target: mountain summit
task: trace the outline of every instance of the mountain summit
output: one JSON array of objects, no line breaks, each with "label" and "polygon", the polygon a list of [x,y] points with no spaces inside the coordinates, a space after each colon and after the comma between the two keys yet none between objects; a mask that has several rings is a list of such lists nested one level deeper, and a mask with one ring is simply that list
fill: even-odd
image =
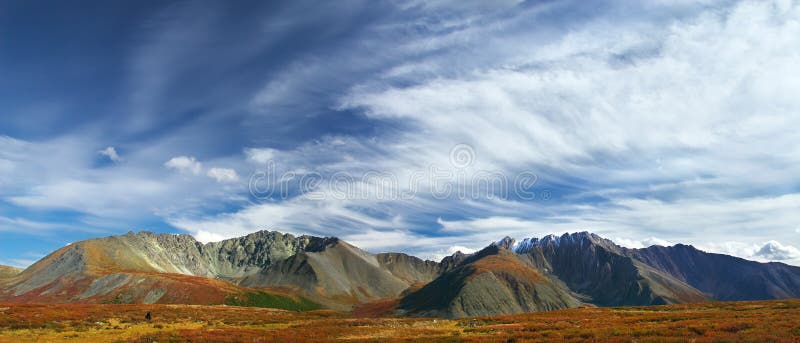
[{"label": "mountain summit", "polygon": [[242,237],[204,244],[187,235],[159,234],[142,232],[82,241],[57,250],[20,273],[9,273],[0,279],[0,301],[12,302],[159,303],[220,304],[230,298],[256,291],[276,292],[307,299],[335,310],[348,310],[374,302],[397,304],[383,312],[403,315],[457,317],[505,314],[588,306],[652,305],[716,300],[746,300],[800,297],[800,268],[778,263],[760,263],[724,255],[707,253],[681,244],[670,247],[654,246],[643,249],[627,249],[595,234],[583,232],[517,240],[506,237],[473,254],[454,254],[439,262],[427,261],[401,253],[371,254],[335,237],[296,236],[270,231],[261,231]]}]

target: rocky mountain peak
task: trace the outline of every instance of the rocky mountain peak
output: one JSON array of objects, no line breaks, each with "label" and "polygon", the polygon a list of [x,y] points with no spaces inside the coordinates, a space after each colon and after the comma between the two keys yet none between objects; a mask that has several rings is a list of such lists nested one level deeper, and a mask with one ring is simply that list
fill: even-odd
[{"label": "rocky mountain peak", "polygon": [[251,240],[249,241],[258,240],[262,240],[266,239],[271,240],[282,240],[287,241],[296,239],[296,237],[289,233],[284,233],[276,231],[264,230],[260,230],[241,237],[233,238],[234,239]]},{"label": "rocky mountain peak", "polygon": [[468,256],[468,255],[461,252],[462,251],[458,251],[453,254],[445,257],[441,260],[440,265],[442,270],[449,270],[454,268],[462,263]]},{"label": "rocky mountain peak", "polygon": [[508,236],[507,236],[502,239],[494,243],[496,245],[503,248],[511,250],[515,244],[515,240],[512,238]]},{"label": "rocky mountain peak", "polygon": [[186,239],[195,240],[193,236],[186,234],[161,233],[156,233],[149,231],[140,231],[136,232],[132,231],[128,231],[126,234],[122,235],[123,237],[140,238],[140,239],[145,238],[173,237],[177,239]]},{"label": "rocky mountain peak", "polygon": [[[611,241],[595,234],[586,231],[573,233],[565,233],[560,236],[552,234],[539,238],[526,238],[515,244],[512,239],[509,249],[521,254],[530,252],[534,247],[551,248],[557,248],[563,246],[572,246],[577,245],[581,247],[592,245],[598,245],[610,250],[617,251],[621,249]],[[504,237],[503,241],[508,242]]]}]

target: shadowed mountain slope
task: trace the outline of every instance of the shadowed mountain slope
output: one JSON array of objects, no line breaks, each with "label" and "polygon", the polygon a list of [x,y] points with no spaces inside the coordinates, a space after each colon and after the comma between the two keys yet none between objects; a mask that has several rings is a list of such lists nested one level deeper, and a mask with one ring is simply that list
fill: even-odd
[{"label": "shadowed mountain slope", "polygon": [[790,298],[800,297],[800,267],[791,266],[781,263],[761,263],[721,254],[707,253],[688,245],[679,244],[670,247],[654,246],[642,249],[630,249],[626,251],[628,255],[648,265],[657,270],[669,275],[694,287],[711,297],[718,300],[756,300]]},{"label": "shadowed mountain slope", "polygon": [[534,266],[517,257],[515,253],[495,245],[491,245],[466,259],[457,267],[444,273],[438,278],[419,290],[411,293],[402,299],[399,307],[402,312],[417,316],[456,317],[479,316],[528,312],[576,307],[582,304],[570,292],[537,271]]},{"label": "shadowed mountain slope", "polygon": [[552,274],[565,283],[568,288],[577,293],[586,301],[594,305],[603,306],[656,305],[662,304],[703,301],[708,299],[705,295],[684,282],[650,267],[624,254],[624,249],[616,245],[611,241],[587,232],[582,232],[558,236],[551,235],[540,239],[527,239],[510,247],[544,271]]}]

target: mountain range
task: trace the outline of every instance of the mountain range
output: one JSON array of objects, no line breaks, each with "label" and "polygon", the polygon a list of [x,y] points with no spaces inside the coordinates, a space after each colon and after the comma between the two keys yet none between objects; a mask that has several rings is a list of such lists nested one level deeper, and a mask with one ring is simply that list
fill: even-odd
[{"label": "mountain range", "polygon": [[780,263],[761,263],[725,255],[703,252],[689,245],[653,246],[642,249],[627,249],[597,235],[586,232],[523,239],[519,241],[506,237],[472,254],[456,253],[439,261],[429,261],[401,253],[371,254],[335,237],[296,236],[277,232],[261,231],[242,237],[204,244],[187,235],[161,234],[142,232],[81,241],[61,248],[22,271],[0,268],[0,302],[23,302],[241,304],[263,295],[283,299],[280,303],[310,303],[340,311],[368,309],[371,314],[416,316],[461,317],[518,313],[590,306],[616,306],[653,305],[721,300],[750,300],[800,297],[800,268]]}]

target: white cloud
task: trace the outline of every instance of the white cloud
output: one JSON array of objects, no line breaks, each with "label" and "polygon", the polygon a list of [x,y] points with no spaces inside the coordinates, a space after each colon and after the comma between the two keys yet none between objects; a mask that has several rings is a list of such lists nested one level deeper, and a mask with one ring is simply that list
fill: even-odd
[{"label": "white cloud", "polygon": [[[491,30],[471,32],[458,38],[457,46],[485,46],[477,54],[494,54],[487,64],[449,74],[440,72],[448,68],[434,61],[410,62],[389,70],[383,77],[412,74],[418,78],[408,86],[393,86],[383,82],[366,83],[353,88],[340,107],[361,110],[374,120],[400,120],[414,128],[401,136],[401,144],[383,144],[388,159],[424,164],[440,162],[447,156],[439,153],[462,141],[476,148],[478,167],[497,169],[510,174],[521,168],[534,168],[544,180],[587,191],[548,205],[546,210],[488,207],[507,214],[486,213],[457,221],[439,221],[443,234],[487,241],[510,235],[589,230],[616,237],[628,237],[632,246],[678,243],[705,244],[733,237],[750,243],[773,239],[798,242],[790,233],[799,220],[800,195],[786,185],[795,184],[800,171],[800,135],[794,128],[800,126],[800,101],[792,92],[800,86],[799,49],[788,48],[800,33],[800,7],[796,4],[764,2],[738,2],[722,11],[718,7],[664,22],[656,19],[669,4],[661,3],[635,18],[606,18],[590,21],[558,38],[543,43],[523,34],[496,35]],[[448,45],[454,41],[452,36],[432,43],[437,37],[418,42],[417,47]],[[444,53],[449,61],[467,57],[456,50]],[[681,3],[679,11],[703,8]],[[452,201],[449,208],[459,208],[463,203]],[[390,167],[378,158],[373,164]],[[427,70],[419,74],[408,70]]]},{"label": "white cloud", "polygon": [[24,269],[37,262],[37,260],[29,259],[9,259],[7,260],[2,260],[1,259],[0,264],[17,268]]},{"label": "white cloud", "polygon": [[216,242],[221,241],[227,238],[225,236],[215,233],[201,230],[199,231],[194,232],[194,238],[198,241],[203,243]]},{"label": "white cloud", "polygon": [[121,178],[114,180],[87,181],[73,180],[64,180],[53,183],[32,187],[28,194],[10,197],[9,200],[16,205],[33,208],[46,209],[68,209],[100,216],[120,217],[132,212],[136,213],[142,210],[144,203],[143,199],[153,199],[165,194],[169,186],[162,183],[145,179],[136,179]]},{"label": "white cloud", "polygon": [[[800,107],[800,102],[789,93],[800,84],[800,73],[785,72],[799,68],[793,61],[798,52],[785,50],[786,44],[800,33],[796,8],[786,16],[775,15],[769,4],[744,3],[726,16],[711,12],[692,21],[675,23],[666,32],[647,26],[640,30],[624,25],[608,27],[595,23],[568,35],[556,44],[537,46],[536,52],[514,65],[487,71],[482,70],[454,79],[437,78],[408,88],[356,88],[345,103],[347,107],[365,108],[370,117],[378,119],[406,119],[420,125],[422,134],[409,137],[433,148],[451,139],[459,139],[474,145],[484,160],[502,165],[543,164],[569,174],[614,180],[682,178],[711,173],[732,182],[746,175],[752,183],[783,182],[792,179],[798,170],[770,171],[763,175],[752,173],[763,165],[762,151],[774,151],[773,158],[796,166],[800,155],[794,147],[787,153],[775,151],[800,138],[791,128],[800,125],[799,118],[790,109]],[[633,162],[658,156],[666,170],[661,172]],[[596,165],[603,162],[593,156],[609,156],[614,165]],[[546,68],[524,67],[545,64]]]},{"label": "white cloud", "polygon": [[[69,219],[44,222],[39,219],[20,215],[0,218],[0,230],[26,231],[33,234],[44,233],[50,234],[55,230],[92,232],[99,236],[110,233],[123,232],[130,226],[143,222],[158,220],[158,216],[168,216],[173,213],[194,214],[201,212],[206,208],[243,201],[237,193],[242,190],[235,187],[225,187],[201,178],[185,178],[162,168],[164,160],[169,159],[171,142],[153,142],[140,149],[133,149],[123,157],[126,163],[119,164],[114,168],[96,168],[96,155],[86,154],[101,141],[107,140],[84,134],[62,136],[49,140],[35,142],[0,136],[0,198],[11,206],[38,211],[67,210],[77,213]],[[236,165],[231,160],[217,159],[213,163]],[[8,161],[9,168],[3,168],[3,161]],[[187,172],[192,173],[190,162]]]},{"label": "white cloud", "polygon": [[44,222],[34,221],[23,218],[12,218],[0,216],[0,232],[5,231],[12,231],[28,233],[32,233],[51,232],[64,226],[56,224]]},{"label": "white cloud", "polygon": [[170,169],[176,170],[182,173],[191,173],[197,175],[201,173],[202,169],[202,164],[193,157],[191,156],[177,156],[179,157],[174,157],[163,164]]},{"label": "white cloud", "polygon": [[[390,134],[324,137],[283,150],[258,146],[207,164],[231,167],[210,169],[204,174],[222,183],[240,177],[235,173],[274,160],[278,172],[331,174],[340,171],[358,175],[370,170],[389,171],[404,181],[415,168],[449,165],[449,149],[459,142],[474,146],[477,158],[473,167],[501,171],[510,176],[521,169],[531,169],[563,195],[547,203],[440,200],[422,196],[406,201],[379,201],[359,199],[310,201],[301,197],[247,205],[240,210],[210,216],[205,209],[244,194],[232,194],[205,178],[183,178],[160,167],[195,175],[203,173],[203,165],[193,157],[176,155],[165,142],[126,153],[122,171],[94,171],[85,155],[107,139],[62,138],[41,144],[0,137],[0,195],[14,205],[35,208],[65,208],[99,216],[142,216],[153,212],[202,240],[217,240],[267,228],[291,232],[338,236],[371,250],[400,250],[430,256],[449,252],[454,245],[474,250],[507,235],[517,238],[589,230],[611,238],[625,237],[617,243],[632,246],[681,242],[752,258],[771,239],[782,243],[769,249],[785,253],[786,247],[798,246],[800,195],[792,187],[800,174],[800,101],[795,93],[800,87],[800,49],[795,41],[800,34],[800,10],[797,3],[753,2],[691,4],[683,1],[641,5],[636,15],[616,16],[618,11],[609,10],[606,17],[591,17],[548,27],[550,7],[568,10],[563,4],[521,7],[497,16],[465,9],[413,22],[421,28],[415,35],[406,30],[385,49],[377,49],[394,22],[380,27],[379,40],[361,39],[358,47],[385,53],[367,57],[379,74],[348,90],[337,107],[362,113],[374,123],[393,125]],[[174,42],[190,36],[200,43],[204,36],[184,28],[202,26],[202,19],[188,26],[169,23],[168,35],[159,34],[134,62],[136,113],[159,113],[161,97],[180,71],[168,67],[189,49],[175,50]],[[320,59],[313,68],[290,68],[267,84],[250,105],[272,109],[290,109],[283,103],[311,80],[336,77],[326,63],[357,64],[362,61],[346,54],[336,59]],[[281,80],[294,81],[284,88]],[[327,93],[322,88],[307,93]]]},{"label": "white cloud", "polygon": [[661,239],[655,237],[652,237],[642,240],[642,244],[643,246],[648,247],[654,245],[666,246],[670,246],[674,245],[674,243]]},{"label": "white cloud", "polygon": [[617,245],[629,248],[633,248],[637,249],[644,248],[655,245],[666,246],[670,246],[675,245],[668,241],[661,239],[653,237],[643,239],[639,240],[634,240],[625,238],[615,237],[607,237],[610,239]]},{"label": "white cloud", "polygon": [[446,221],[439,218],[437,222],[443,227],[443,232],[462,232],[496,230],[512,230],[519,231],[530,230],[535,227],[537,223],[516,218],[504,217],[494,217],[481,218],[467,221]]},{"label": "white cloud", "polygon": [[[794,18],[798,17],[797,7],[778,16],[767,3],[744,3],[730,12],[710,11],[693,18],[664,25],[646,23],[611,25],[605,21],[593,22],[551,44],[529,44],[537,49],[518,55],[513,63],[459,74],[459,78],[436,78],[407,87],[356,87],[343,106],[363,109],[374,119],[402,119],[418,125],[420,134],[409,133],[403,140],[417,146],[417,150],[436,151],[462,140],[474,145],[481,163],[510,171],[516,166],[555,171],[541,176],[556,181],[565,175],[589,181],[587,188],[598,191],[615,184],[630,193],[642,185],[661,185],[650,193],[656,197],[671,191],[704,197],[723,188],[741,193],[761,191],[765,186],[786,185],[797,176],[800,154],[791,143],[800,138],[792,128],[800,124],[792,109],[800,108],[798,100],[786,93],[800,83],[800,78],[783,73],[798,67],[791,61],[799,52],[786,50],[785,46],[800,30]],[[764,163],[780,164],[787,168],[763,170]],[[403,151],[393,151],[392,158],[404,158]],[[771,151],[769,162],[764,161],[763,151]]]},{"label": "white cloud", "polygon": [[[456,236],[430,237],[425,232],[414,232],[409,229],[410,225],[400,216],[386,217],[387,213],[396,211],[413,214],[425,210],[435,211],[445,205],[418,199],[420,204],[408,203],[404,205],[367,199],[338,199],[314,200],[301,195],[292,199],[276,202],[267,201],[263,203],[250,205],[239,211],[204,217],[176,216],[167,219],[171,225],[188,232],[202,240],[218,240],[240,236],[259,230],[274,230],[296,234],[310,234],[318,236],[336,236],[354,245],[371,252],[405,252],[426,258],[432,258],[454,245],[465,246],[464,250],[481,248],[493,240],[476,240],[474,236],[460,234]],[[370,208],[369,213],[362,210],[366,208]]]},{"label": "white cloud", "polygon": [[37,262],[37,261],[42,258],[46,255],[36,252],[29,251],[27,252],[20,253],[14,258],[0,260],[0,264],[19,268],[24,269]]},{"label": "white cloud", "polygon": [[121,158],[117,152],[116,148],[112,146],[110,146],[106,148],[99,151],[98,152],[99,155],[105,156],[110,160],[113,162],[120,162]]},{"label": "white cloud", "polygon": [[454,255],[457,251],[465,254],[469,254],[474,253],[477,249],[472,249],[464,246],[456,245],[455,246],[451,246],[444,250],[440,250],[436,252],[428,254],[423,257],[437,262],[448,256]]},{"label": "white cloud", "polygon": [[769,260],[779,260],[777,261],[800,259],[800,250],[792,246],[785,246],[778,242],[773,240],[766,243],[757,251],[755,252],[754,256],[760,257]]},{"label": "white cloud", "polygon": [[217,182],[222,183],[227,183],[239,181],[239,177],[235,170],[226,168],[219,168],[215,167],[207,170],[207,176],[212,178],[216,180]]},{"label": "white cloud", "polygon": [[391,227],[395,224],[390,220],[385,220],[368,215],[352,209],[347,201],[317,201],[302,196],[276,203],[268,202],[247,207],[240,211],[202,218],[193,218],[177,217],[168,219],[169,223],[174,226],[192,233],[204,232],[215,234],[219,237],[230,238],[240,236],[255,231],[265,229],[277,230],[290,233],[315,233],[323,235],[344,237],[350,234],[359,234],[377,228],[384,228]]},{"label": "white cloud", "polygon": [[245,154],[248,160],[262,164],[274,160],[278,150],[273,149],[269,148],[249,148],[245,150]]},{"label": "white cloud", "polygon": [[753,243],[737,241],[710,242],[697,245],[698,248],[705,251],[725,254],[761,262],[781,262],[794,265],[800,265],[800,250],[793,246],[784,244],[775,240],[771,240],[763,243]]}]

